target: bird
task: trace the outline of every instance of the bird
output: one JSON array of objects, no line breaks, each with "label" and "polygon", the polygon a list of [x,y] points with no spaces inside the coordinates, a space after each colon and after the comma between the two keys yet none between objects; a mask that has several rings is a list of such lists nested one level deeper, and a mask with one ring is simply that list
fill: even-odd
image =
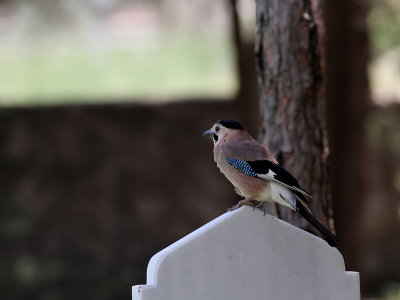
[{"label": "bird", "polygon": [[255,201],[260,203],[255,207],[260,208],[268,201],[272,201],[290,208],[296,211],[316,229],[330,246],[337,247],[336,238],[312,213],[306,204],[310,204],[308,198],[312,199],[311,195],[301,188],[296,178],[283,168],[273,156],[268,147],[260,143],[249,134],[240,123],[234,120],[219,120],[208,130],[203,133],[203,136],[212,138],[214,147],[213,149],[214,159],[219,169],[232,184],[234,186],[236,193],[243,197],[231,210],[236,209],[244,205],[251,204]]}]

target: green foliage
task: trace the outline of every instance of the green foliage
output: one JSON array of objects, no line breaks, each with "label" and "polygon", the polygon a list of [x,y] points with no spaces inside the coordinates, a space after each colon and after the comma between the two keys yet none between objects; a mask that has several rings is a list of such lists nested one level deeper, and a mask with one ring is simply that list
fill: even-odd
[{"label": "green foliage", "polygon": [[53,104],[69,102],[105,102],[120,101],[144,98],[177,98],[203,96],[229,96],[234,93],[236,82],[232,61],[232,55],[229,43],[226,39],[199,38],[194,36],[183,38],[179,37],[171,38],[143,48],[134,43],[126,44],[112,44],[103,49],[95,49],[89,45],[70,41],[55,45],[53,44],[21,45],[16,48],[0,48],[0,105],[8,105]]},{"label": "green foliage", "polygon": [[368,127],[368,131],[372,140],[382,145],[390,154],[394,155],[398,155],[400,152],[400,135],[399,137],[400,126],[399,111],[392,109],[387,109],[383,108],[383,109],[372,111],[369,116]]},{"label": "green foliage", "polygon": [[392,48],[400,45],[400,1],[396,0],[376,0],[372,2],[371,9],[368,19],[370,34],[371,41],[374,52],[376,52],[379,54]]},{"label": "green foliage", "polygon": [[400,283],[391,283],[387,285],[384,290],[384,300],[400,300]]}]

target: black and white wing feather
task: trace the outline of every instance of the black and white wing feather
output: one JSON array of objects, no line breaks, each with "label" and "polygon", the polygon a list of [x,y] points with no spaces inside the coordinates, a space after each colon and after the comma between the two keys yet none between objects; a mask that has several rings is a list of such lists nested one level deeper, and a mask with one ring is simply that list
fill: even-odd
[{"label": "black and white wing feather", "polygon": [[297,197],[295,204],[291,204],[293,208],[317,229],[332,247],[337,247],[337,243],[334,236],[311,212],[302,202],[309,203],[305,197],[306,196],[312,198],[310,194],[301,189],[296,179],[287,171],[279,165],[267,160],[247,161],[240,160],[227,157],[226,160],[228,164],[245,174],[251,176],[275,183],[281,186],[289,189],[293,191]]},{"label": "black and white wing feather", "polygon": [[228,157],[226,159],[227,163],[241,172],[247,175],[259,178],[260,179],[272,182],[289,189],[293,191],[301,200],[309,204],[309,202],[305,196],[312,198],[312,196],[308,193],[302,189],[300,187],[297,181],[291,174],[278,164],[272,162],[267,160],[244,161]]}]

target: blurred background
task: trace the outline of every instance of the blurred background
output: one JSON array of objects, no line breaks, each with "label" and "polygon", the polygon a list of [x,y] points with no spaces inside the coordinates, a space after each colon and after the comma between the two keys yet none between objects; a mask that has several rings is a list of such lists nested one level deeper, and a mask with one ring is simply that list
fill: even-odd
[{"label": "blurred background", "polygon": [[[201,138],[201,133],[219,119],[240,119],[255,136],[258,132],[258,88],[254,59],[255,5],[254,1],[116,0],[53,1],[49,0],[0,0],[0,13],[0,291],[1,299],[130,299],[130,285],[145,283],[146,265],[153,254],[224,212],[238,200],[229,184],[217,170],[212,160],[212,145]],[[400,2],[395,0],[372,0],[368,2],[369,70],[370,99],[367,119],[368,173],[368,191],[364,202],[362,234],[365,238],[365,249],[360,253],[362,289],[365,299],[400,299]]]}]

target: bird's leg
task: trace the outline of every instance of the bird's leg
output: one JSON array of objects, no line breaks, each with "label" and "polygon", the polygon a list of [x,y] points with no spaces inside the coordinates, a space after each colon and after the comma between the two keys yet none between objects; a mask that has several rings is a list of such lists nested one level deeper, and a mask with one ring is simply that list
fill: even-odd
[{"label": "bird's leg", "polygon": [[259,208],[263,207],[264,203],[262,202],[261,202],[254,208],[261,209]]},{"label": "bird's leg", "polygon": [[253,201],[250,201],[250,203],[253,209],[254,212],[255,209],[255,205]]},{"label": "bird's leg", "polygon": [[265,202],[261,202],[254,208],[260,209],[264,214],[264,215],[266,214],[265,205],[264,207]]},{"label": "bird's leg", "polygon": [[[246,205],[247,203],[252,201],[252,199],[250,198],[246,198],[242,200],[241,200],[235,205],[231,208],[228,209],[228,211],[232,211],[237,209],[241,207],[242,206]],[[254,205],[253,203],[252,205]]]}]

